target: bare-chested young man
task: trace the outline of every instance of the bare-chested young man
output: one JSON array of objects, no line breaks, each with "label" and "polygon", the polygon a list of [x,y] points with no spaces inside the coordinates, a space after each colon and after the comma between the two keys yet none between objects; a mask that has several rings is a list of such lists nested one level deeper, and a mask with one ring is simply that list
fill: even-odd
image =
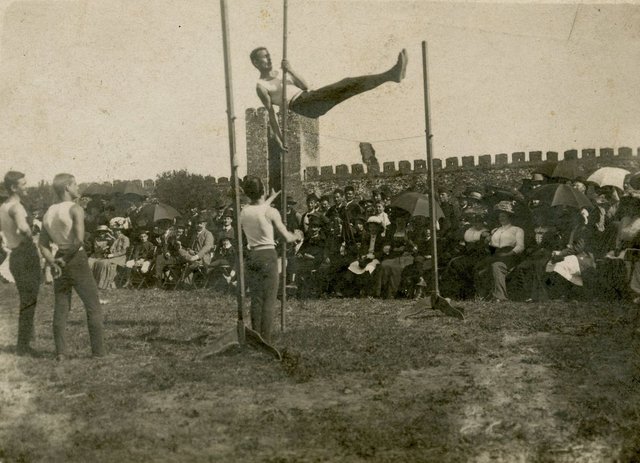
[{"label": "bare-chested young man", "polygon": [[[39,246],[44,257],[53,270],[54,279],[54,301],[53,330],[57,361],[65,360],[67,354],[65,330],[71,303],[72,289],[76,290],[85,307],[92,354],[95,358],[105,356],[103,341],[103,316],[98,294],[97,284],[89,267],[87,255],[83,248],[84,236],[84,209],[74,201],[79,198],[79,190],[74,175],[63,173],[55,176],[53,182],[53,188],[58,201],[49,208],[42,219],[43,225],[39,240]],[[58,246],[58,252],[54,257],[51,248],[52,242]]]},{"label": "bare-chested young man", "polygon": [[[287,93],[289,109],[297,114],[311,118],[317,118],[325,114],[336,105],[351,97],[373,89],[387,82],[394,82],[399,83],[405,76],[406,68],[408,60],[406,50],[403,49],[399,54],[396,64],[384,73],[347,78],[315,90],[310,90],[303,78],[290,67],[288,61],[283,60],[283,67],[287,73],[287,86],[292,85],[298,88],[295,93]],[[257,93],[269,114],[269,123],[279,145],[283,149],[282,135],[273,105],[280,106],[282,102],[282,81],[278,71],[273,69],[271,57],[266,47],[258,47],[251,52],[250,57],[253,64],[261,74],[257,83]]]},{"label": "bare-chested young man", "polygon": [[10,196],[0,207],[0,227],[5,237],[7,245],[11,250],[9,265],[18,290],[20,305],[16,354],[21,355],[39,355],[30,345],[34,334],[34,319],[41,277],[40,259],[32,235],[32,231],[27,219],[27,212],[21,200],[26,193],[27,182],[23,173],[15,171],[8,171],[4,178],[4,185]]}]

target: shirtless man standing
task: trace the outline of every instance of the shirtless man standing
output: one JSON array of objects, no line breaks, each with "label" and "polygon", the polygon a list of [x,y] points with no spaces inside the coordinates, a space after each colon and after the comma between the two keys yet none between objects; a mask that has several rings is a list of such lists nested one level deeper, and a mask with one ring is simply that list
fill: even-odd
[{"label": "shirtless man standing", "polygon": [[[325,114],[336,105],[351,97],[373,89],[386,82],[394,82],[399,83],[405,76],[408,59],[404,48],[399,54],[396,64],[388,70],[379,74],[347,78],[340,81],[315,90],[310,90],[305,82],[289,65],[288,61],[284,60],[282,64],[287,73],[287,85],[294,85],[299,91],[290,95],[288,103],[290,110],[300,115],[312,118],[317,118]],[[260,73],[260,77],[257,83],[257,92],[264,106],[268,110],[270,126],[280,147],[284,148],[282,142],[283,138],[273,106],[282,104],[282,80],[279,76],[279,72],[273,69],[270,55],[266,47],[258,47],[251,52],[250,56],[252,63]]]},{"label": "shirtless man standing", "polygon": [[[53,330],[57,361],[63,361],[67,355],[65,333],[66,324],[71,304],[72,289],[76,290],[85,307],[92,353],[94,357],[101,357],[105,355],[103,344],[103,316],[96,282],[89,267],[87,255],[83,248],[84,234],[84,209],[74,202],[79,196],[78,186],[73,175],[64,173],[54,176],[53,187],[58,201],[48,209],[43,218],[43,226],[39,240],[39,246],[44,257],[53,270],[54,279],[54,301]],[[59,250],[54,257],[51,249],[51,243],[55,243]]]},{"label": "shirtless man standing", "polygon": [[26,179],[23,173],[15,171],[8,171],[4,178],[4,185],[10,196],[0,207],[0,228],[5,236],[7,245],[11,250],[9,265],[11,273],[15,281],[19,296],[20,304],[16,353],[21,356],[26,355],[38,355],[30,346],[34,331],[34,319],[41,277],[40,259],[32,235],[32,231],[27,221],[27,213],[21,201],[21,197],[26,193]]}]

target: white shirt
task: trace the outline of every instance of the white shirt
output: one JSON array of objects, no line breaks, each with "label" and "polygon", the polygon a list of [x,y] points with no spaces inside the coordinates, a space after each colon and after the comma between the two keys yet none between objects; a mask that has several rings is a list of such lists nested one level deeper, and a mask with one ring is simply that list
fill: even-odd
[{"label": "white shirt", "polygon": [[524,250],[524,232],[522,228],[512,225],[504,225],[493,230],[490,243],[494,248],[513,247],[513,251],[516,255]]},{"label": "white shirt", "polygon": [[240,219],[241,226],[246,236],[249,249],[260,247],[265,249],[271,247],[275,247],[274,233],[272,221],[280,217],[279,212],[268,203],[253,205],[247,205],[241,210]]}]

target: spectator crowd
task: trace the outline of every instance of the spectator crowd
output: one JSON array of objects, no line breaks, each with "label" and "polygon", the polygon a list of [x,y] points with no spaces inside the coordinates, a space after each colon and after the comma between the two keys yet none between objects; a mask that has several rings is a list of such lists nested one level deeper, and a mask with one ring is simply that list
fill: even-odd
[{"label": "spectator crowd", "polygon": [[[308,193],[304,210],[291,198],[287,198],[286,227],[299,236],[298,242],[287,245],[287,292],[300,297],[347,297],[416,298],[432,290],[433,264],[429,214],[437,214],[436,244],[440,294],[456,299],[543,301],[551,299],[629,298],[640,302],[640,175],[629,175],[619,184],[595,184],[580,176],[563,177],[534,173],[516,188],[484,185],[469,186],[459,196],[443,189],[438,191],[436,211],[408,207],[403,195],[413,195],[418,201],[426,199],[426,191],[392,194],[389,187],[366,191],[350,186],[322,194]],[[235,291],[237,246],[235,215],[231,207],[223,206],[205,210],[192,210],[183,215],[142,196],[133,199],[126,210],[120,212],[106,196],[82,196],[80,202],[85,211],[85,248],[98,288],[135,287],[209,287]],[[143,212],[151,207],[165,212],[161,218]],[[34,237],[40,228],[39,211],[34,211]],[[45,282],[52,280],[44,264]]]}]

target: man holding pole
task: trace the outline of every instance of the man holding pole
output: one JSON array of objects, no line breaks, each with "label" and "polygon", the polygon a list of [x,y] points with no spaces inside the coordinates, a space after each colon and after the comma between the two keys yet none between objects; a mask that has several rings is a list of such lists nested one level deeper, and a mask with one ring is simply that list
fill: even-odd
[{"label": "man holding pole", "polygon": [[[307,84],[289,65],[287,59],[283,60],[283,69],[287,74],[286,85],[292,85],[301,90],[291,96],[288,101],[290,110],[300,115],[311,118],[317,118],[325,114],[336,105],[351,97],[373,89],[387,82],[394,82],[399,83],[405,76],[408,58],[404,48],[399,54],[396,64],[384,73],[347,78],[315,90],[310,90]],[[259,71],[260,75],[257,85],[257,92],[264,106],[268,110],[270,126],[280,147],[283,148],[283,138],[273,106],[282,104],[283,85],[282,79],[278,76],[278,71],[274,70],[269,52],[265,47],[258,47],[251,52],[250,56],[252,63]]]}]

